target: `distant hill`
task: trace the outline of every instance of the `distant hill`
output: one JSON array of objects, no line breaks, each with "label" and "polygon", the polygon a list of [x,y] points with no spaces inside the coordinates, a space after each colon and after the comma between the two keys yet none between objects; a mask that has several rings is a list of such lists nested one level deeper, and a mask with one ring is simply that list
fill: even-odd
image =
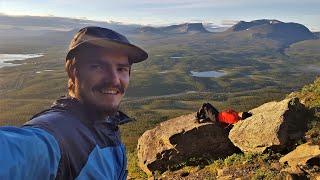
[{"label": "distant hill", "polygon": [[308,28],[303,25],[296,23],[285,23],[277,20],[273,20],[263,19],[261,20],[257,20],[249,22],[241,21],[233,26],[226,31],[231,32],[237,32],[246,31],[251,34],[252,34],[253,37],[261,38],[265,38],[279,41],[285,45],[288,45],[296,42],[306,40],[315,39],[317,38]]},{"label": "distant hill", "polygon": [[0,39],[8,37],[8,34],[11,38],[15,37],[38,36],[48,32],[56,31],[58,32],[69,31],[73,29],[79,29],[86,26],[99,26],[108,28],[124,33],[135,30],[136,28],[141,27],[141,25],[133,24],[124,24],[119,22],[109,21],[96,21],[83,19],[69,18],[65,17],[45,16],[13,16],[5,15],[0,13]]},{"label": "distant hill", "polygon": [[262,25],[269,24],[273,24],[282,23],[281,21],[275,20],[271,20],[264,19],[260,20],[255,20],[250,22],[242,21],[239,22],[231,27],[229,30],[234,31],[239,31],[246,30],[250,28]]},{"label": "distant hill", "polygon": [[161,32],[160,28],[157,28],[149,26],[146,26],[144,27],[139,28],[135,31],[142,33],[161,33]]},{"label": "distant hill", "polygon": [[320,38],[320,32],[315,32],[313,33],[319,40]]},{"label": "distant hill", "polygon": [[157,27],[159,28],[147,26],[148,27],[142,27],[137,29],[137,32],[144,33],[153,33],[160,34],[158,33],[170,34],[174,34],[193,33],[209,33],[209,31],[205,29],[202,23],[183,23],[185,24],[174,25],[163,27]]}]

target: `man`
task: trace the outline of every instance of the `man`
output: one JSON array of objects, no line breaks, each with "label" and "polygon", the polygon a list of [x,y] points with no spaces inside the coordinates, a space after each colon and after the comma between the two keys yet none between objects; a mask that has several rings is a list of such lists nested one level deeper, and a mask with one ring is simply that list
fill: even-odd
[{"label": "man", "polygon": [[0,128],[0,179],[122,179],[126,179],[127,174],[125,149],[120,139],[118,125],[129,121],[129,117],[118,110],[119,104],[124,95],[129,83],[130,72],[132,63],[136,63],[147,59],[148,55],[145,51],[131,44],[123,35],[108,29],[97,27],[87,27],[80,30],[74,37],[70,44],[69,51],[66,58],[66,69],[69,78],[68,85],[68,96],[57,100],[51,108],[36,115],[21,128],[5,127]]}]

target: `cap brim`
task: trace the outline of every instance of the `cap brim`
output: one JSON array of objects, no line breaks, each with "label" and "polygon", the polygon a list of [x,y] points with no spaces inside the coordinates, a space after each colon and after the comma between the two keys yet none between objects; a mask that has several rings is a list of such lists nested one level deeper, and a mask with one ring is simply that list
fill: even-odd
[{"label": "cap brim", "polygon": [[146,52],[142,49],[132,44],[124,43],[116,41],[115,41],[108,39],[104,39],[100,38],[98,39],[92,39],[81,43],[69,50],[69,51],[66,57],[67,57],[68,60],[70,56],[73,55],[74,50],[81,46],[85,45],[86,44],[90,44],[104,48],[105,48],[109,51],[114,51],[123,53],[127,55],[129,60],[133,63],[137,63],[146,60],[148,57],[148,53]]}]

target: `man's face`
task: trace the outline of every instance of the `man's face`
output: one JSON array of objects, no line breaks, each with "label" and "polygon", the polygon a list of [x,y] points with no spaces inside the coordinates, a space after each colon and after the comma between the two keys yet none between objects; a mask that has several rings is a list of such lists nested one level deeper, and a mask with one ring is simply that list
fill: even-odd
[{"label": "man's face", "polygon": [[130,65],[128,60],[128,56],[120,53],[103,51],[102,49],[94,49],[90,50],[87,50],[76,57],[76,61],[79,62],[75,72],[75,96],[86,105],[95,110],[101,112],[106,115],[111,115],[115,113],[118,109],[119,104],[124,95],[129,83],[129,79]]}]

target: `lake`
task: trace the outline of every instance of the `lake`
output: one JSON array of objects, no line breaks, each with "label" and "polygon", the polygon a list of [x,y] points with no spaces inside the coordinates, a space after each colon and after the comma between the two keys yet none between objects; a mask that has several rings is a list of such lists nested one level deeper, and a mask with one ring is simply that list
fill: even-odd
[{"label": "lake", "polygon": [[180,59],[184,57],[181,56],[173,56],[169,58],[173,59]]},{"label": "lake", "polygon": [[46,69],[42,71],[36,71],[37,75],[38,74],[45,72],[50,72],[55,71],[50,69]]},{"label": "lake", "polygon": [[213,71],[203,71],[201,72],[191,71],[190,70],[191,76],[198,77],[220,77],[226,75],[226,73],[225,72]]},{"label": "lake", "polygon": [[17,61],[29,59],[34,58],[41,57],[44,55],[42,54],[0,54],[0,69],[1,67],[10,66],[14,66],[19,65],[21,64],[15,64],[9,62],[11,61]]},{"label": "lake", "polygon": [[157,72],[160,74],[165,74],[169,72],[168,70],[164,70],[164,71]]},{"label": "lake", "polygon": [[310,65],[306,67],[305,71],[309,72],[313,72],[320,73],[320,67],[315,65]]}]

